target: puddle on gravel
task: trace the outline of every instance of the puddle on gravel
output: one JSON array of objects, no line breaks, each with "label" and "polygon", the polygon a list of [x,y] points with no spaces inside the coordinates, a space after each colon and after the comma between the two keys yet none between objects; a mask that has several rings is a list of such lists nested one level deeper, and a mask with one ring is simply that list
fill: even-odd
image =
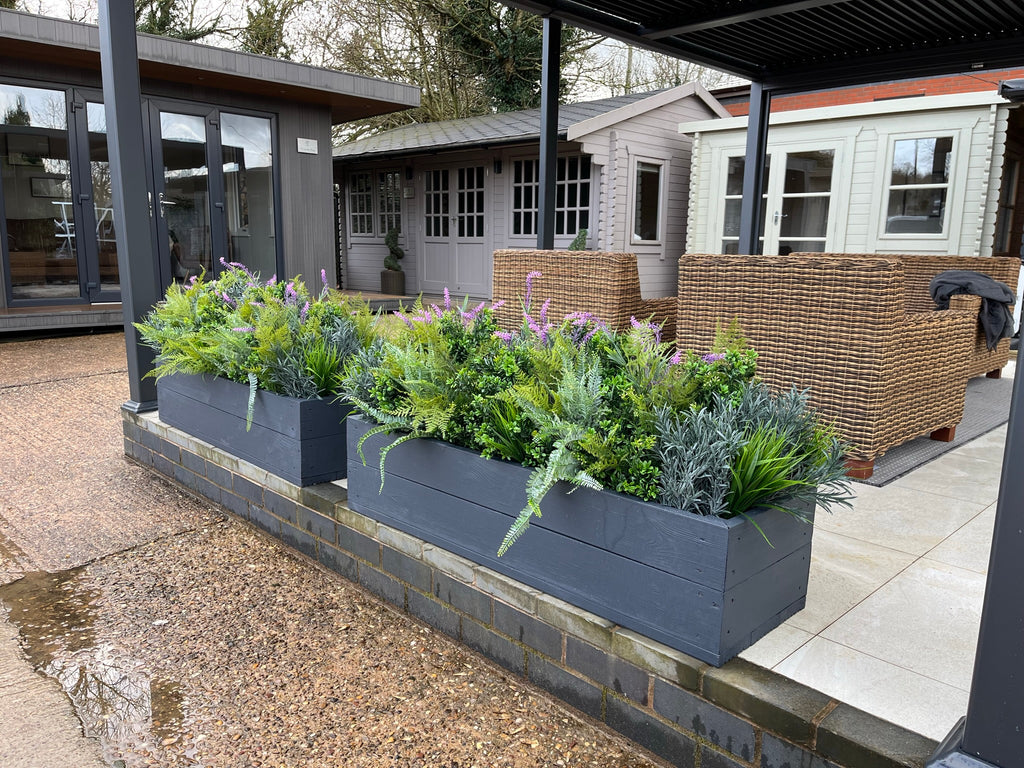
[{"label": "puddle on gravel", "polygon": [[[184,714],[184,698],[176,684],[152,676],[137,662],[121,653],[114,644],[98,641],[94,627],[99,592],[82,586],[78,580],[80,568],[56,574],[34,572],[15,582],[0,587],[0,600],[9,612],[9,620],[19,627],[22,646],[35,668],[58,681],[72,702],[86,735],[100,739],[105,757],[112,761],[111,748],[175,738],[181,734]],[[113,759],[113,765],[124,765],[123,761]]]}]

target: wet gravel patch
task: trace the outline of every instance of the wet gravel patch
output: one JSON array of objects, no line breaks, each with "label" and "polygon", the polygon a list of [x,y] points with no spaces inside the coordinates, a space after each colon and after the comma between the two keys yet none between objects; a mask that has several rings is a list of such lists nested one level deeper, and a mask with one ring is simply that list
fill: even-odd
[{"label": "wet gravel patch", "polygon": [[444,768],[554,766],[642,767],[663,765],[614,734],[429,628],[404,615],[336,575],[323,570],[245,524],[229,519],[117,554],[58,576],[45,574],[0,588],[0,594],[35,666],[59,680],[74,702],[88,734],[100,738],[107,761],[113,766],[182,766],[210,768],[397,766]]}]

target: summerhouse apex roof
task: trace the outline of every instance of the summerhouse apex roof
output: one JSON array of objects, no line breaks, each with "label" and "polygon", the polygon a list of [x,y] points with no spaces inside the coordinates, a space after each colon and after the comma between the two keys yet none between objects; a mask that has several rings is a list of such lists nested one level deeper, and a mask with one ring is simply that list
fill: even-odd
[{"label": "summerhouse apex roof", "polygon": [[[408,155],[427,152],[522,142],[539,139],[541,109],[530,109],[428,123],[416,123],[403,126],[335,147],[333,153],[335,158],[370,157],[378,155]],[[714,114],[729,115],[702,86],[688,83],[677,87],[558,106],[558,133],[561,138],[575,138],[682,98],[695,96],[706,102]]]}]

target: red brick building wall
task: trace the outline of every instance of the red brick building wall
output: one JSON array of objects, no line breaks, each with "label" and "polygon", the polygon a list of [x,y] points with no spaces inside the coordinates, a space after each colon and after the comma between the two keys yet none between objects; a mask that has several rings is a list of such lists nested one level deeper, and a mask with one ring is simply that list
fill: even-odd
[{"label": "red brick building wall", "polygon": [[[771,100],[771,111],[775,112],[868,102],[905,97],[938,95],[996,90],[1001,80],[1024,78],[1024,68],[973,73],[905,81],[900,81],[775,97]],[[725,108],[735,116],[749,114],[748,97],[741,101],[724,104]]]}]

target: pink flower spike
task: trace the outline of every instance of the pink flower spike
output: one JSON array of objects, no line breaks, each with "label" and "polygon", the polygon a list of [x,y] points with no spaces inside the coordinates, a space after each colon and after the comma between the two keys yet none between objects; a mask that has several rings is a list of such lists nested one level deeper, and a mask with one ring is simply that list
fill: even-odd
[{"label": "pink flower spike", "polygon": [[493,302],[491,306],[492,309],[496,309],[501,307],[505,305],[505,301],[506,300],[502,299],[495,302]]},{"label": "pink flower spike", "polygon": [[683,358],[683,354],[682,350],[677,350],[674,355],[670,358],[669,363],[672,365],[678,365],[682,362]]},{"label": "pink flower spike", "polygon": [[326,270],[322,268],[320,272],[321,276],[322,283],[325,288],[329,288],[327,279]]},{"label": "pink flower spike", "polygon": [[551,302],[551,298],[547,298],[542,306],[540,314],[540,321],[543,325],[547,323],[547,313]]},{"label": "pink flower spike", "polygon": [[392,314],[399,318],[405,325],[411,329],[413,329],[414,325],[412,321],[401,311],[395,310]]},{"label": "pink flower spike", "polygon": [[532,285],[534,279],[543,275],[540,271],[530,271],[526,277],[526,283],[525,304],[527,308],[531,305]]},{"label": "pink flower spike", "polygon": [[444,307],[445,311],[451,310],[451,300],[449,290],[446,286],[444,289]]},{"label": "pink flower spike", "polygon": [[276,284],[277,280],[277,276],[273,275],[267,282],[266,284],[269,288],[270,287]]}]

